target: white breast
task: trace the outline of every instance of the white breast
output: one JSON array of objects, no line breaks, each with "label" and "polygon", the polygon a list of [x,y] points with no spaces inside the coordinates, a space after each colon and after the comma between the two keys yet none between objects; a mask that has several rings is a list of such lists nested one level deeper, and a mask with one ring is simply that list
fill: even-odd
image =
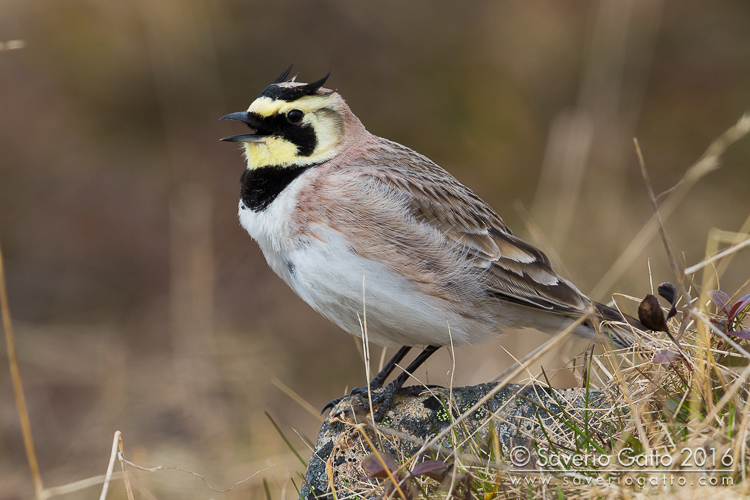
[{"label": "white breast", "polygon": [[[452,339],[454,344],[469,343],[470,326],[464,317],[446,312],[445,304],[435,297],[418,293],[412,283],[378,263],[362,258],[351,250],[345,235],[333,229],[312,223],[306,228],[293,228],[291,215],[294,210],[298,192],[305,184],[303,174],[289,185],[265,211],[257,212],[248,209],[240,202],[239,217],[241,224],[259,244],[270,267],[309,305],[350,334],[361,336],[365,309],[369,339],[377,344],[390,346],[413,345],[449,345]],[[304,238],[305,232],[314,232],[315,238]]]}]

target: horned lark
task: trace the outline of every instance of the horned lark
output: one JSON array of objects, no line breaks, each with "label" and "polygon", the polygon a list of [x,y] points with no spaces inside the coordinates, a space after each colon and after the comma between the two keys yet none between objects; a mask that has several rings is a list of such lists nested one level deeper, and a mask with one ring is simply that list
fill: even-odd
[{"label": "horned lark", "polygon": [[[247,166],[241,178],[240,223],[259,245],[270,267],[310,306],[351,335],[362,336],[361,316],[366,302],[368,340],[384,346],[403,346],[370,384],[373,389],[381,388],[393,369],[414,345],[425,349],[386,389],[372,395],[381,418],[395,393],[418,366],[441,346],[482,343],[499,338],[505,328],[530,327],[554,333],[593,308],[598,314],[578,328],[576,334],[593,338],[602,320],[625,321],[618,312],[590,300],[570,282],[555,273],[546,254],[514,235],[498,214],[475,193],[429,159],[404,146],[369,133],[338,92],[322,87],[328,76],[311,84],[287,80],[291,67],[255,98],[247,111],[228,114],[221,119],[246,123],[252,131],[221,140],[242,143]],[[625,328],[610,329],[608,338],[617,346],[628,346],[632,340]]]}]

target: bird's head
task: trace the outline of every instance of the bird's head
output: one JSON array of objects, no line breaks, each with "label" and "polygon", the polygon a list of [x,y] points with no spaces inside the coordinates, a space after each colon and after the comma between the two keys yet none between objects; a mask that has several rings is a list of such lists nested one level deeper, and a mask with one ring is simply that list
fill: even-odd
[{"label": "bird's head", "polygon": [[322,87],[330,74],[313,83],[302,83],[287,79],[292,66],[261,92],[246,111],[228,114],[220,119],[241,121],[250,127],[251,133],[225,137],[222,141],[243,142],[248,169],[272,166],[283,167],[319,164],[332,158],[341,151],[348,128],[362,126],[337,92]]}]

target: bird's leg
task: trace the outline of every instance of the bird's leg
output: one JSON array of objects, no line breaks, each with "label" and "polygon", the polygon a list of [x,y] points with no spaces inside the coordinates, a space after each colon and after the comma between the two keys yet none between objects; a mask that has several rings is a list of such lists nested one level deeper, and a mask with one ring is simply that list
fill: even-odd
[{"label": "bird's leg", "polygon": [[[374,391],[381,388],[388,377],[400,361],[404,358],[411,348],[410,346],[402,346],[390,360],[385,364],[383,368],[372,380],[369,385],[370,389]],[[349,396],[350,397],[354,395],[367,395],[368,386],[361,388],[357,387],[353,388]],[[323,409],[321,413],[324,413],[338,404],[343,398],[336,398],[327,404]]]},{"label": "bird's leg", "polygon": [[406,355],[411,350],[411,346],[402,346],[397,352],[384,366],[382,370],[373,378],[369,385],[373,391],[382,387],[389,375],[390,375],[397,365]]},{"label": "bird's leg", "polygon": [[[435,352],[440,348],[437,346],[429,346],[421,352],[395,380],[390,383],[380,392],[376,394],[372,394],[372,404],[375,406],[380,405],[374,415],[374,419],[377,423],[381,420],[391,405],[396,392],[400,389],[416,369]],[[365,409],[369,409],[369,402],[365,400]]]}]

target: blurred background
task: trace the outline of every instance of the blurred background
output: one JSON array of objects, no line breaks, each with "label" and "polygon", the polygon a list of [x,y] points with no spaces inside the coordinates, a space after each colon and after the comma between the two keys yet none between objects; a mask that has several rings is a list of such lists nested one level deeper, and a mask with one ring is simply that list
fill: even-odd
[{"label": "blurred background", "polygon": [[[126,457],[145,467],[168,466],[198,472],[220,490],[265,467],[274,466],[226,494],[213,493],[199,478],[175,470],[134,472],[137,498],[243,498],[260,496],[265,478],[274,498],[297,496],[290,478],[303,470],[263,412],[269,412],[305,459],[311,454],[303,438],[314,442],[321,421],[278,388],[284,383],[317,409],[366,378],[356,342],[304,305],[268,268],[258,248],[238,224],[236,215],[243,161],[237,147],[217,140],[237,132],[236,124],[217,121],[223,114],[242,110],[292,62],[301,82],[316,80],[332,69],[327,86],[338,89],[371,132],[396,140],[430,157],[487,200],[518,234],[559,256],[560,272],[605,303],[613,292],[642,297],[661,281],[674,280],[662,244],[655,237],[610,284],[596,285],[652,215],[631,139],[638,137],[657,194],[675,185],[711,142],[750,109],[750,5],[746,1],[690,2],[642,0],[599,2],[316,1],[178,0],[3,0],[0,4],[0,42],[16,41],[0,50],[0,235],[21,369],[44,486],[57,486],[105,473],[114,430],[123,431]],[[750,215],[750,140],[731,147],[720,168],[695,186],[665,225],[679,261],[691,266],[703,258],[710,228],[736,232]],[[0,499],[30,498],[33,493],[7,368],[0,375]],[[537,341],[457,349],[455,385],[488,381],[509,364],[503,346],[521,355]],[[750,254],[739,253],[721,284],[731,296],[750,275]],[[452,361],[442,351],[420,373],[421,380],[444,384]],[[100,485],[65,497],[98,498]],[[114,483],[109,497],[124,498],[122,483]],[[373,345],[374,366],[382,350]]]}]

